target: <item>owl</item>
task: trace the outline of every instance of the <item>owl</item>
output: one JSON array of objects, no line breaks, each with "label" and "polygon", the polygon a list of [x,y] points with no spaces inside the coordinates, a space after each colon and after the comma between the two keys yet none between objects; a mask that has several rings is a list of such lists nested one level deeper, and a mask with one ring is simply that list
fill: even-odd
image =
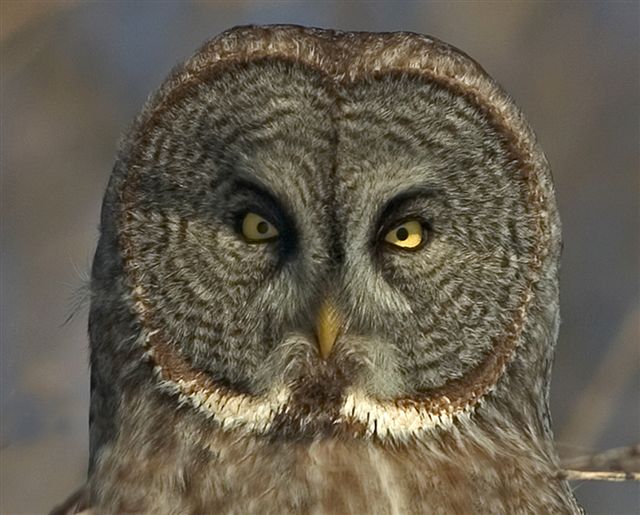
[{"label": "owl", "polygon": [[558,460],[552,441],[548,403],[550,367],[558,328],[558,270],[560,227],[548,162],[523,116],[509,96],[469,56],[434,38],[410,33],[345,32],[290,26],[248,26],[231,29],[209,42],[174,71],[149,100],[123,140],[104,199],[99,242],[93,265],[89,324],[91,359],[90,458],[87,484],[63,509],[101,513],[243,514],[459,514],[580,513],[567,483],[557,478]]}]

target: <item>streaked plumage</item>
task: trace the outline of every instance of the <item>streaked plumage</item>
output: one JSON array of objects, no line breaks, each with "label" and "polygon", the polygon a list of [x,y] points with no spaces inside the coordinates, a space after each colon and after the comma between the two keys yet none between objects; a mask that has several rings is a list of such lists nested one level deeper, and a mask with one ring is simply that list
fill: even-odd
[{"label": "streaked plumage", "polygon": [[[288,26],[234,28],[211,41],[171,75],[144,108],[122,145],[103,204],[100,241],[93,267],[90,325],[92,376],[90,473],[84,496],[94,512],[217,513],[578,513],[569,485],[556,479],[557,461],[549,425],[547,402],[550,366],[558,327],[557,267],[560,248],[560,229],[548,164],[527,123],[510,98],[468,56],[432,38],[406,33],[348,33]],[[415,248],[402,248],[401,241],[417,242]]]}]

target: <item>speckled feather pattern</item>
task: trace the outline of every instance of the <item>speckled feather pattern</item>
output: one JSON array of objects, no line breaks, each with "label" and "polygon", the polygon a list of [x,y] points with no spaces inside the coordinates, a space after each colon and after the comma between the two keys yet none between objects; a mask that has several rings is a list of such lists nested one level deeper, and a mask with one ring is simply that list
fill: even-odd
[{"label": "speckled feather pattern", "polygon": [[[532,132],[514,102],[468,56],[437,40],[409,33],[348,33],[288,26],[238,27],[218,36],[174,72],[148,102],[122,143],[103,206],[100,241],[93,267],[90,330],[92,356],[91,463],[85,498],[94,513],[579,513],[568,484],[555,478],[558,467],[548,417],[548,381],[558,325],[557,275],[560,229],[549,168]],[[331,297],[346,321],[330,357],[323,362],[314,347],[313,320],[324,297]],[[397,252],[380,244],[380,234],[411,216],[423,220],[429,240],[416,252]],[[277,225],[282,236],[273,244],[250,245],[238,235],[238,216],[254,209]]]}]

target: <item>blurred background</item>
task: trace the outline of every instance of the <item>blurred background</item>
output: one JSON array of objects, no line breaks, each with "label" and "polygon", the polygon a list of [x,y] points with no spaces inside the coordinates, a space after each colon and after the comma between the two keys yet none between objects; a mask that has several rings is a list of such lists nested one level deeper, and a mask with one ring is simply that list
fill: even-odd
[{"label": "blurred background", "polygon": [[[640,267],[639,243],[640,115],[640,5],[637,1],[571,2],[414,2],[388,1],[284,2],[256,1],[211,2],[127,1],[75,2],[2,0],[1,4],[1,348],[1,513],[43,513],[84,482],[88,450],[87,418],[89,397],[86,306],[65,324],[81,296],[97,241],[97,225],[102,194],[107,183],[119,134],[174,65],[192,53],[206,39],[233,25],[252,23],[293,23],[351,30],[387,31],[406,30],[431,34],[468,52],[505,87],[522,107],[542,142],[554,171],[565,240],[561,280],[562,323],[550,399],[560,454],[569,458],[608,448],[629,445],[640,440],[639,305]],[[639,514],[639,483],[573,483],[577,497],[591,514]]]}]

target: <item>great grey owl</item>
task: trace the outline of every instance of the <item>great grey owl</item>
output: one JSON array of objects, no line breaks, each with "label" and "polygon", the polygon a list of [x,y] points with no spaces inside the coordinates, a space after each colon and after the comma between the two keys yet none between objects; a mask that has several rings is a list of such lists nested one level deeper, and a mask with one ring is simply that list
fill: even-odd
[{"label": "great grey owl", "polygon": [[560,228],[548,164],[528,124],[512,100],[469,56],[433,38],[407,33],[355,33],[287,26],[234,28],[211,41],[170,75],[148,102],[123,141],[103,203],[100,239],[92,269],[90,457],[88,484],[65,508],[94,512],[327,514],[494,513],[579,513],[568,483],[560,480],[548,415],[549,374],[558,326],[558,268]]}]

